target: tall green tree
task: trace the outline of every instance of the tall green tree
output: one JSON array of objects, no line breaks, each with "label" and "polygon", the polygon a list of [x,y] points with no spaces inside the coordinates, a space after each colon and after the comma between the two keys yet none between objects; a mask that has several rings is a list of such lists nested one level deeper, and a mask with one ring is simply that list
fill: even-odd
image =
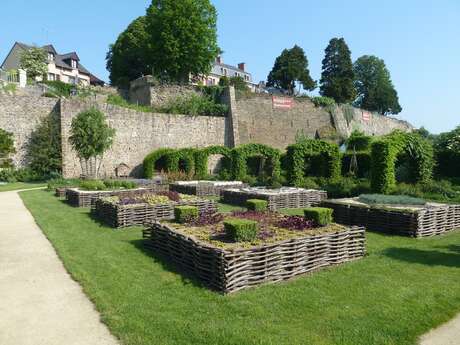
[{"label": "tall green tree", "polygon": [[149,62],[153,68],[155,75],[179,82],[189,82],[190,75],[195,76],[209,73],[213,62],[220,51],[217,42],[217,13],[215,8],[209,0],[153,0],[151,6],[146,10],[147,30],[150,36],[149,45]]},{"label": "tall green tree", "polygon": [[28,79],[34,80],[38,77],[42,77],[46,76],[47,72],[47,53],[44,49],[37,47],[32,47],[21,53],[20,59],[20,68],[26,70]]},{"label": "tall green tree", "polygon": [[274,87],[288,91],[291,96],[293,94],[298,82],[306,90],[312,90],[316,88],[316,82],[311,78],[308,66],[308,61],[304,51],[301,47],[296,45],[290,49],[284,49],[281,54],[281,55],[276,58],[273,68],[269,74],[267,80],[267,86]]},{"label": "tall green tree", "polygon": [[354,101],[356,94],[354,83],[354,78],[353,65],[351,57],[351,53],[344,39],[342,38],[332,38],[325,50],[325,57],[322,62],[322,74],[320,82],[320,94],[334,99],[338,103],[348,103]]},{"label": "tall green tree", "polygon": [[109,77],[112,85],[124,88],[128,88],[130,82],[144,75],[152,74],[152,67],[150,64],[148,54],[148,45],[151,40],[149,35],[146,30],[146,25],[147,21],[145,16],[141,16],[132,22],[125,31],[120,34],[115,43],[111,45],[106,57],[107,69],[110,73]]},{"label": "tall green tree", "polygon": [[71,133],[69,141],[76,152],[80,160],[83,175],[94,178],[98,177],[101,164],[104,153],[111,147],[115,134],[115,130],[108,125],[105,115],[99,110],[95,108],[81,112],[72,120],[71,127]]},{"label": "tall green tree", "polygon": [[366,55],[361,57],[354,63],[355,85],[357,92],[357,98],[355,105],[364,109],[378,112],[383,115],[394,114],[400,113],[402,109],[399,103],[397,92],[394,87],[388,70],[385,65],[384,61],[374,56]]}]

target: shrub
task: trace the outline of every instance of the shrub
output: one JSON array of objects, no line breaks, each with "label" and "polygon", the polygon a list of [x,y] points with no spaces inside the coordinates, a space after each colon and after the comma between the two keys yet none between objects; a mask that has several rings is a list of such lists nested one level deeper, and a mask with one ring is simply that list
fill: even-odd
[{"label": "shrub", "polygon": [[174,208],[175,221],[179,223],[186,223],[198,218],[199,214],[198,208],[193,206],[178,206]]},{"label": "shrub", "polygon": [[313,228],[313,221],[312,221],[300,216],[285,216],[280,220],[278,221],[277,226],[281,227],[282,228],[294,230],[304,230]]},{"label": "shrub", "polygon": [[277,180],[279,179],[281,171],[280,166],[280,160],[281,152],[274,148],[261,144],[245,144],[233,149],[232,154],[233,174],[235,179],[244,181],[248,174],[247,159],[252,156],[262,156],[266,161],[268,173],[268,177]]},{"label": "shrub", "polygon": [[[345,152],[342,156],[342,174],[344,175],[351,174],[357,177],[361,178],[370,176],[371,162],[371,156],[370,152]],[[352,162],[354,156],[356,159],[356,166],[354,167]]]},{"label": "shrub", "polygon": [[433,147],[428,141],[416,133],[406,133],[397,130],[373,143],[371,147],[371,183],[373,191],[386,194],[396,185],[396,164],[398,159],[403,162],[409,167],[405,170],[410,174],[410,182],[428,182],[432,177],[434,164],[433,153]]},{"label": "shrub", "polygon": [[87,181],[82,181],[80,185],[80,189],[90,191],[98,191],[105,190],[106,188],[106,186],[103,181],[99,180],[85,180]]},{"label": "shrub", "polygon": [[103,182],[107,190],[108,189],[122,189],[120,188],[129,189],[133,189],[137,187],[138,186],[136,182],[130,181],[110,180],[104,180]]},{"label": "shrub", "polygon": [[200,150],[195,150],[195,174],[198,179],[204,179],[208,174],[208,160],[210,155],[219,154],[223,156],[222,169],[219,174],[225,175],[230,179],[232,161],[231,163],[231,149],[227,147],[223,146],[210,146]]},{"label": "shrub", "polygon": [[255,240],[257,236],[258,232],[258,222],[254,221],[242,219],[229,219],[224,222],[224,228],[226,233],[233,241],[238,242],[250,242]]},{"label": "shrub", "polygon": [[63,81],[44,81],[43,83],[49,86],[52,90],[51,94],[53,94],[57,96],[58,97],[69,97],[71,94],[72,89],[75,87],[74,85],[62,82]]},{"label": "shrub", "polygon": [[340,177],[341,173],[341,160],[339,148],[336,144],[327,143],[325,141],[309,139],[297,144],[291,145],[287,147],[288,173],[288,180],[290,184],[297,186],[301,186],[303,181],[306,176],[306,160],[310,158],[312,168],[316,168],[316,175],[325,177],[336,178]]},{"label": "shrub", "polygon": [[10,168],[3,168],[1,169],[0,170],[0,182],[5,182],[12,183],[17,182],[17,180],[14,169]]},{"label": "shrub", "polygon": [[304,214],[305,218],[311,220],[318,226],[325,226],[331,223],[332,223],[333,219],[332,214],[333,216],[333,209],[328,208],[316,207],[310,207],[312,208],[308,208],[304,209]]},{"label": "shrub", "polygon": [[77,187],[80,185],[81,181],[78,179],[65,179],[61,177],[57,178],[51,179],[47,182],[47,189],[50,191],[57,189],[55,188],[64,187]]},{"label": "shrub", "polygon": [[14,143],[13,134],[4,130],[0,128],[0,168],[9,168],[13,165],[9,157],[12,154],[16,152],[14,147]]},{"label": "shrub", "polygon": [[425,205],[426,201],[425,200],[404,195],[393,195],[371,194],[364,194],[359,196],[359,201],[368,204],[379,204],[402,205]]},{"label": "shrub", "polygon": [[213,99],[205,95],[191,94],[185,96],[179,97],[171,101],[165,105],[160,107],[154,108],[155,111],[163,113],[181,114],[188,115],[196,116],[200,115],[209,116],[226,116],[228,112],[228,105],[216,103]]},{"label": "shrub", "polygon": [[323,189],[327,191],[329,197],[334,198],[352,197],[357,196],[364,193],[369,193],[371,190],[369,181],[365,179],[358,179],[351,177],[342,177],[340,178],[327,180],[320,184]]},{"label": "shrub", "polygon": [[311,100],[317,108],[318,107],[326,107],[331,106],[336,104],[335,100],[332,98],[324,96],[315,96],[317,97],[312,97]]},{"label": "shrub", "polygon": [[356,130],[354,130],[346,141],[346,146],[348,151],[366,151],[370,150],[371,142],[372,144],[373,137],[367,135],[363,132]]},{"label": "shrub", "polygon": [[174,149],[166,148],[162,148],[152,152],[146,156],[143,162],[143,166],[144,176],[147,178],[152,178],[154,172],[156,168],[156,163],[163,159],[165,166],[158,170],[168,170],[168,165],[174,165],[168,161],[168,157],[170,158],[169,154],[176,151]]},{"label": "shrub", "polygon": [[246,203],[247,209],[250,211],[262,212],[267,210],[268,206],[268,201],[264,200],[256,199],[250,199],[246,201]]},{"label": "shrub", "polygon": [[144,106],[131,103],[130,103],[121,96],[119,95],[114,95],[112,94],[107,96],[107,103],[110,104],[134,110],[140,112],[153,112],[154,110],[152,107],[148,106]]}]

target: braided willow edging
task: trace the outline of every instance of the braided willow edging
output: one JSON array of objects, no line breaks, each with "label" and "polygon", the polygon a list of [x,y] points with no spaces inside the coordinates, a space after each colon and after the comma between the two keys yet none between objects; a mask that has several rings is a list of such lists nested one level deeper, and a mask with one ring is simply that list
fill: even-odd
[{"label": "braided willow edging", "polygon": [[223,202],[225,203],[242,206],[246,206],[247,199],[262,199],[268,201],[268,207],[270,211],[276,211],[285,208],[299,208],[315,206],[321,203],[321,201],[327,199],[327,192],[319,190],[305,190],[294,193],[284,193],[269,195],[253,192],[230,190],[222,191]]},{"label": "braided willow edging", "polygon": [[157,185],[146,188],[141,188],[124,190],[102,191],[82,191],[78,189],[74,188],[66,188],[66,199],[68,204],[75,207],[90,207],[94,208],[94,203],[96,199],[103,197],[117,196],[120,197],[129,197],[151,193],[161,192],[165,191],[164,189],[164,185]]},{"label": "braided willow edging", "polygon": [[179,193],[191,195],[204,196],[221,196],[222,192],[227,189],[236,188],[240,188],[247,187],[247,184],[228,184],[224,186],[217,186],[212,184],[204,183],[199,183],[195,185],[186,185],[174,183],[170,185],[170,189]]},{"label": "braided willow edging", "polygon": [[431,206],[418,210],[411,211],[409,210],[400,211],[383,208],[358,206],[358,205],[338,203],[330,200],[322,201],[322,206],[334,209],[334,219],[337,223],[349,225],[360,225],[372,230],[413,237],[424,237],[440,235],[453,230],[460,228],[460,205],[453,205]]},{"label": "braided willow edging", "polygon": [[170,260],[188,273],[195,277],[206,286],[223,293],[231,293],[262,284],[279,282],[326,267],[340,264],[361,258],[365,255],[365,228],[353,226],[343,231],[303,237],[247,249],[229,250],[217,248],[180,233],[167,225],[156,222],[143,231],[145,245],[160,255]]},{"label": "braided willow edging", "polygon": [[55,189],[55,196],[59,198],[64,198],[66,197],[66,193],[67,187],[59,187]]},{"label": "braided willow edging", "polygon": [[200,213],[216,213],[218,208],[216,202],[211,200],[197,200],[181,202],[171,202],[167,204],[150,205],[146,204],[122,205],[105,202],[98,198],[95,202],[95,206],[92,211],[95,216],[109,226],[116,228],[121,228],[148,223],[158,220],[170,220],[174,219],[174,208],[178,206],[186,205],[198,207]]}]

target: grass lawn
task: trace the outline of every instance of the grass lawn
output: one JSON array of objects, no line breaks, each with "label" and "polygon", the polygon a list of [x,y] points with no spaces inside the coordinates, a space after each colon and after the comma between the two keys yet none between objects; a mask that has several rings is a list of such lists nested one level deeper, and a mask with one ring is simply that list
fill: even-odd
[{"label": "grass lawn", "polygon": [[264,286],[224,297],[201,287],[195,282],[177,273],[174,268],[143,249],[139,227],[116,232],[91,220],[86,209],[71,208],[46,191],[28,191],[20,194],[46,236],[50,239],[71,275],[83,286],[85,292],[93,301],[114,335],[120,338],[123,344],[137,345],[202,344],[234,345],[241,344],[305,345],[310,344],[329,345],[336,344],[359,345],[392,344],[397,345],[416,344],[418,337],[430,329],[448,320],[460,311],[460,231],[441,237],[421,240],[368,233],[368,256],[362,260],[329,269],[285,283]]},{"label": "grass lawn", "polygon": [[0,192],[11,191],[15,190],[28,189],[47,186],[46,185],[46,183],[30,183],[20,182],[17,182],[13,183],[9,183],[0,185]]}]

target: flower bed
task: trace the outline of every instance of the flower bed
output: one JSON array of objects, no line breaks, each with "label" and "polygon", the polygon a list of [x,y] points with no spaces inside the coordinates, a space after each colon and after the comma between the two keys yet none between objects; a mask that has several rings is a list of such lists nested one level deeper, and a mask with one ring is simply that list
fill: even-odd
[{"label": "flower bed", "polygon": [[254,188],[231,189],[227,189],[222,192],[223,201],[226,203],[245,206],[248,199],[260,199],[267,200],[269,210],[274,211],[283,208],[296,208],[309,207],[313,205],[318,205],[322,200],[327,199],[327,192],[318,190],[298,188],[284,187],[277,189],[270,189],[263,187],[252,187]]},{"label": "flower bed", "polygon": [[255,220],[261,226],[257,238],[251,242],[233,242],[225,233],[223,224],[225,220],[223,215],[204,215],[197,221],[185,225],[169,222],[165,223],[155,222],[143,232],[146,246],[173,262],[188,273],[194,276],[208,287],[223,293],[230,293],[261,284],[279,282],[332,265],[336,265],[363,257],[365,253],[365,228],[355,226],[349,227],[333,224],[323,227],[314,227],[312,222],[301,217],[290,217],[272,213],[245,212],[232,214],[232,218]]},{"label": "flower bed", "polygon": [[180,181],[170,185],[170,189],[180,193],[201,196],[220,196],[223,190],[228,189],[238,189],[248,186],[242,182],[238,181]]},{"label": "flower bed", "polygon": [[360,225],[372,230],[414,237],[422,237],[438,235],[460,228],[460,205],[456,205],[433,203],[427,203],[424,205],[391,205],[367,204],[360,201],[359,198],[341,199],[323,201],[322,206],[334,209],[334,218],[337,223],[351,225]]},{"label": "flower bed", "polygon": [[158,191],[164,191],[164,185],[159,185],[146,188],[126,189],[113,190],[103,191],[90,191],[82,190],[78,188],[67,188],[65,194],[67,202],[72,206],[77,207],[94,207],[94,203],[96,199],[103,197],[115,196],[126,197],[144,194],[147,193],[154,193]]},{"label": "flower bed", "polygon": [[213,213],[217,211],[217,205],[214,201],[202,199],[185,195],[181,195],[175,192],[167,192],[152,194],[154,193],[145,193],[127,197],[119,196],[100,198],[95,201],[92,211],[100,220],[111,227],[120,228],[143,224],[157,220],[169,220],[174,219],[174,207],[184,205],[196,206],[200,213],[211,212]]}]

